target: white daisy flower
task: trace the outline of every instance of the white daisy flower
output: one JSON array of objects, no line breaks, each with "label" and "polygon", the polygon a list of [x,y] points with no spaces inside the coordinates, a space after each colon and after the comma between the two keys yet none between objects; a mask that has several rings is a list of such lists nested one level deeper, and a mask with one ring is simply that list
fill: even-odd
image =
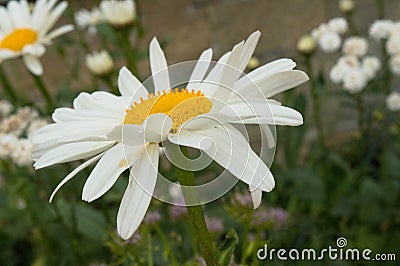
[{"label": "white daisy flower", "polygon": [[348,38],[344,41],[344,42],[342,50],[344,54],[348,55],[352,55],[360,57],[364,56],[367,52],[368,48],[368,43],[366,39],[361,37],[353,36]]},{"label": "white daisy flower", "polygon": [[121,1],[113,0],[103,0],[100,4],[100,9],[103,16],[106,21],[112,25],[117,26],[117,27],[126,25],[130,24],[134,21],[136,14],[135,8],[135,4],[133,0],[125,0]]},{"label": "white daisy flower", "polygon": [[346,19],[342,17],[337,17],[329,20],[328,25],[329,30],[337,33],[342,34],[346,33],[348,29],[348,24]]},{"label": "white daisy flower", "polygon": [[103,50],[99,52],[94,52],[90,54],[86,55],[86,65],[91,73],[98,76],[103,76],[108,74],[112,72],[114,65],[113,59],[110,55],[106,50]]},{"label": "white daisy flower", "polygon": [[335,52],[340,48],[341,42],[341,38],[339,34],[335,32],[328,31],[324,33],[323,33],[318,42],[319,46],[323,52],[330,53]]},{"label": "white daisy flower", "polygon": [[392,111],[396,111],[400,110],[400,93],[398,92],[393,92],[387,96],[386,101],[386,105],[388,109]]},{"label": "white daisy flower", "polygon": [[377,20],[373,22],[369,29],[369,35],[373,38],[377,40],[382,39],[387,39],[390,35],[393,28],[393,21],[389,20]]},{"label": "white daisy flower", "polygon": [[35,4],[31,12],[28,2],[25,0],[20,1],[11,1],[7,4],[7,8],[0,6],[0,62],[4,60],[21,56],[27,68],[35,75],[41,75],[43,72],[43,68],[38,58],[44,54],[45,50],[45,45],[49,45],[53,39],[74,29],[72,25],[65,25],[60,27],[53,31],[49,32],[67,7],[67,2],[62,2],[56,5],[57,1],[51,0],[38,0]]},{"label": "white daisy flower", "polygon": [[96,27],[94,27],[105,20],[103,15],[99,8],[94,8],[90,11],[85,9],[81,9],[74,14],[74,19],[79,29],[83,29],[88,28],[88,32],[91,34],[95,34],[96,32]]},{"label": "white daisy flower", "polygon": [[[38,130],[31,139],[34,144],[33,157],[36,169],[58,163],[90,158],[73,171],[57,186],[50,199],[51,200],[60,187],[83,169],[94,162],[99,161],[88,178],[83,189],[82,199],[91,202],[100,197],[111,188],[123,171],[131,168],[130,179],[119,209],[117,219],[118,234],[125,239],[131,237],[141,223],[150,203],[157,179],[160,150],[159,143],[166,142],[196,148],[202,150],[237,178],[249,185],[255,209],[260,204],[263,191],[271,191],[275,184],[273,177],[268,167],[250,147],[246,138],[231,123],[290,125],[299,125],[303,123],[302,115],[293,109],[282,106],[276,101],[267,98],[303,83],[309,79],[303,71],[293,70],[295,63],[289,59],[281,59],[257,68],[245,76],[241,76],[250,59],[260,36],[260,32],[255,32],[247,40],[240,43],[222,57],[206,76],[212,57],[212,49],[204,51],[197,62],[187,85],[187,89],[171,89],[171,78],[163,52],[154,37],[150,45],[150,63],[155,93],[149,93],[143,84],[125,68],[121,69],[117,83],[122,96],[116,96],[106,92],[82,93],[74,101],[73,108],[57,108],[52,116],[55,123]],[[259,86],[263,97],[258,96],[255,86]],[[238,95],[245,97],[246,103],[244,103]],[[266,98],[270,109],[265,104]]]}]

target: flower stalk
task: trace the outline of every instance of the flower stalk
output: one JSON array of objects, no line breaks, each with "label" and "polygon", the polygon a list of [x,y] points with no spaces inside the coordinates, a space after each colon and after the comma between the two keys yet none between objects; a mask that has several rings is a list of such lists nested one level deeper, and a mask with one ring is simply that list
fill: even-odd
[{"label": "flower stalk", "polygon": [[16,103],[18,102],[18,98],[7,76],[3,68],[0,63],[0,79],[2,83],[4,89],[11,99],[12,103]]},{"label": "flower stalk", "polygon": [[[218,265],[218,262],[215,250],[212,242],[207,228],[203,211],[201,205],[197,205],[195,206],[187,206],[189,217],[193,230],[196,235],[197,243],[204,258],[208,266]],[[176,171],[177,176],[179,181],[182,186],[196,186],[194,173],[174,166]],[[198,198],[198,195],[193,195],[192,191],[188,191],[183,189],[183,193],[185,200],[190,199]],[[182,150],[187,158],[188,152],[186,147],[182,147]]]},{"label": "flower stalk", "polygon": [[130,29],[121,29],[120,31],[116,31],[117,35],[118,38],[121,45],[122,50],[124,54],[128,64],[128,67],[137,78],[138,76],[138,71],[136,61],[136,55],[134,50],[130,43],[129,37],[130,35]]},{"label": "flower stalk", "polygon": [[325,147],[325,141],[323,127],[322,120],[320,114],[320,102],[316,80],[316,79],[313,72],[313,68],[311,60],[311,55],[305,55],[306,65],[307,70],[308,74],[310,77],[310,82],[312,101],[313,110],[314,122],[316,126],[317,130],[318,140],[321,147]]},{"label": "flower stalk", "polygon": [[33,79],[35,83],[45,100],[47,105],[47,110],[50,114],[55,108],[55,104],[50,94],[41,77],[29,72]]}]

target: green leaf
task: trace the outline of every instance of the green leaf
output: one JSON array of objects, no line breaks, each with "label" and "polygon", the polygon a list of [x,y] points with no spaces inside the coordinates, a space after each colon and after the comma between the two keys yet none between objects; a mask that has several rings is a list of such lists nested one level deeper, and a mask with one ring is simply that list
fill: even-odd
[{"label": "green leaf", "polygon": [[229,230],[225,237],[225,241],[224,242],[219,248],[219,256],[218,260],[220,265],[228,265],[230,261],[236,247],[239,242],[239,238],[235,229],[230,229],[232,230]]}]

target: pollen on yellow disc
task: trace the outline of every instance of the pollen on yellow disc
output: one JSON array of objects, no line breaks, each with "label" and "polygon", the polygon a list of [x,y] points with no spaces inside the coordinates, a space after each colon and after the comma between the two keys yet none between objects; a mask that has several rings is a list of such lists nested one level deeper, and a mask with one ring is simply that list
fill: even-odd
[{"label": "pollen on yellow disc", "polygon": [[141,98],[139,103],[136,102],[130,106],[126,113],[124,120],[124,124],[142,124],[148,116],[158,113],[163,113],[169,116],[173,121],[172,131],[175,131],[185,122],[197,116],[208,113],[211,109],[213,103],[208,99],[207,99],[201,91],[190,91],[187,89],[173,89],[167,92],[163,91],[161,94],[159,91],[157,95],[149,94],[147,99]]},{"label": "pollen on yellow disc", "polygon": [[12,50],[17,52],[22,50],[24,46],[30,44],[34,43],[37,39],[37,32],[31,29],[27,28],[18,28],[20,29],[16,29],[4,37],[0,42],[0,49],[7,49]]}]

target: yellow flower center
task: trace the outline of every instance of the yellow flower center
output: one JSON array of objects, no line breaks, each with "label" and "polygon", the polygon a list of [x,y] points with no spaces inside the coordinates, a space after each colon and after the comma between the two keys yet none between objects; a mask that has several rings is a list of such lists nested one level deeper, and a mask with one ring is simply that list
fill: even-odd
[{"label": "yellow flower center", "polygon": [[37,32],[31,29],[27,28],[18,28],[20,29],[16,29],[4,37],[0,42],[0,49],[7,49],[12,50],[17,52],[22,50],[24,46],[30,44],[34,43],[37,39]]},{"label": "yellow flower center", "polygon": [[190,91],[187,89],[173,89],[167,92],[163,91],[162,93],[158,92],[157,95],[149,94],[147,99],[140,98],[140,103],[134,102],[126,112],[124,120],[124,124],[142,124],[148,116],[158,113],[163,113],[169,116],[173,121],[172,131],[176,131],[181,125],[192,118],[209,112],[212,106],[212,102],[204,96],[204,94],[200,91]]}]

